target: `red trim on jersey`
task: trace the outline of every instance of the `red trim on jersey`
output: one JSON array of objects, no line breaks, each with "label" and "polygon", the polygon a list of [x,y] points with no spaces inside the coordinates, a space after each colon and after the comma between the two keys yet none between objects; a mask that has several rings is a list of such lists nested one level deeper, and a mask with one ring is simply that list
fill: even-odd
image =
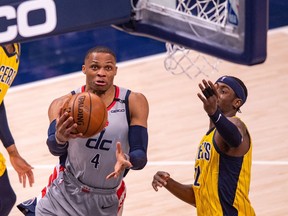
[{"label": "red trim on jersey", "polygon": [[50,175],[47,186],[44,187],[41,192],[41,197],[43,198],[46,194],[53,181],[58,178],[59,174],[59,173],[64,171],[65,167],[61,165],[56,165],[54,168],[53,173]]},{"label": "red trim on jersey", "polygon": [[107,107],[107,111],[108,111],[114,106],[117,101],[115,99],[119,97],[120,91],[119,87],[118,86],[114,86],[115,88],[115,94],[114,99],[111,104]]},{"label": "red trim on jersey", "polygon": [[121,182],[119,187],[117,189],[117,195],[119,203],[118,206],[118,213],[119,211],[123,206],[126,196],[126,186],[124,180],[121,181],[123,182]]},{"label": "red trim on jersey", "polygon": [[85,92],[85,89],[86,85],[83,85],[81,88],[81,92]]}]

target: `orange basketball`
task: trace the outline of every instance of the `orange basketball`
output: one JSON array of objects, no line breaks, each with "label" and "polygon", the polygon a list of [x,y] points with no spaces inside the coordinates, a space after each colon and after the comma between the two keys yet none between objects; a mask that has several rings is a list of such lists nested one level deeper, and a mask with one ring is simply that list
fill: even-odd
[{"label": "orange basketball", "polygon": [[82,133],[84,138],[90,137],[102,131],[106,125],[107,119],[107,110],[105,105],[101,98],[94,94],[89,92],[84,92],[73,95],[64,110],[68,112],[73,118],[75,123],[77,123],[77,133]]}]

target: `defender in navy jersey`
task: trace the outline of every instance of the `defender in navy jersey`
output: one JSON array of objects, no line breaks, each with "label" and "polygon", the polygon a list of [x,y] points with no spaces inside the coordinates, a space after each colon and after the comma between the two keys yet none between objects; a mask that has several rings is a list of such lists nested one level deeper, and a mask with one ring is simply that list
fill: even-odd
[{"label": "defender in navy jersey", "polygon": [[[117,73],[116,58],[115,54],[109,49],[105,47],[95,47],[88,51],[82,67],[82,71],[86,76],[86,85],[66,95],[54,100],[50,105],[48,115],[51,123],[49,127],[47,143],[50,151],[53,155],[60,156],[60,160],[62,167],[57,178],[48,186],[44,196],[38,202],[36,208],[36,215],[67,215],[88,216],[93,215],[106,216],[112,216],[121,215],[120,203],[119,198],[121,198],[120,190],[123,190],[123,178],[129,168],[137,170],[144,168],[147,162],[147,147],[148,143],[147,122],[149,109],[147,100],[143,94],[134,92],[127,89],[116,86],[113,82]],[[103,100],[107,107],[108,113],[108,121],[106,126],[100,133],[88,138],[84,138],[79,134],[74,134],[73,132],[77,126],[67,112],[60,114],[61,106],[75,93],[83,91],[88,91],[96,94]]]},{"label": "defender in navy jersey", "polygon": [[252,141],[246,126],[236,115],[240,108],[245,102],[248,94],[247,89],[243,82],[238,78],[230,76],[223,76],[218,79],[214,85],[211,81],[204,80],[199,84],[202,94],[198,93],[198,96],[203,103],[204,108],[210,119],[209,129],[200,142],[195,160],[194,184],[190,185],[184,185],[172,179],[167,172],[160,171],[155,174],[152,183],[153,188],[158,192],[158,187],[164,187],[178,198],[196,207],[198,216],[204,216],[210,215],[217,216],[254,216],[255,213],[248,196],[249,192],[251,175],[252,151]]},{"label": "defender in navy jersey", "polygon": [[[20,44],[16,43],[12,44],[6,44],[0,47],[0,138],[9,155],[10,160],[11,164],[17,173],[19,177],[20,183],[22,183],[25,188],[27,177],[31,187],[34,182],[34,177],[31,165],[28,164],[21,156],[18,151],[16,146],[8,124],[4,102],[4,98],[8,90],[12,84],[17,74],[20,61]],[[7,170],[4,158],[0,151],[0,214],[0,215],[4,216],[8,215],[14,205],[16,201],[16,195],[13,190],[9,181]]]}]

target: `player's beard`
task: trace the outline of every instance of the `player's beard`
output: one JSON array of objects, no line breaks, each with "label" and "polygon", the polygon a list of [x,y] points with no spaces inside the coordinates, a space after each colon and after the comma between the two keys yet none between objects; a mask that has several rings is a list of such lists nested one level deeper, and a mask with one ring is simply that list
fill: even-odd
[{"label": "player's beard", "polygon": [[99,96],[105,94],[106,90],[92,90],[93,93]]}]

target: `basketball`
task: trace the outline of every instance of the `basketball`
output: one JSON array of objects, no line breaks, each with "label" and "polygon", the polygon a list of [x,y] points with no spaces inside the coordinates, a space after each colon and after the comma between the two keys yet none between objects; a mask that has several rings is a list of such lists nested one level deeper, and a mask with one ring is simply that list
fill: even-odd
[{"label": "basketball", "polygon": [[107,119],[107,110],[105,105],[101,98],[94,94],[89,92],[84,92],[73,95],[69,101],[64,107],[64,111],[68,111],[69,115],[73,117],[75,123],[77,123],[77,129],[76,133],[82,133],[84,138],[90,137],[102,131],[106,125]]}]

